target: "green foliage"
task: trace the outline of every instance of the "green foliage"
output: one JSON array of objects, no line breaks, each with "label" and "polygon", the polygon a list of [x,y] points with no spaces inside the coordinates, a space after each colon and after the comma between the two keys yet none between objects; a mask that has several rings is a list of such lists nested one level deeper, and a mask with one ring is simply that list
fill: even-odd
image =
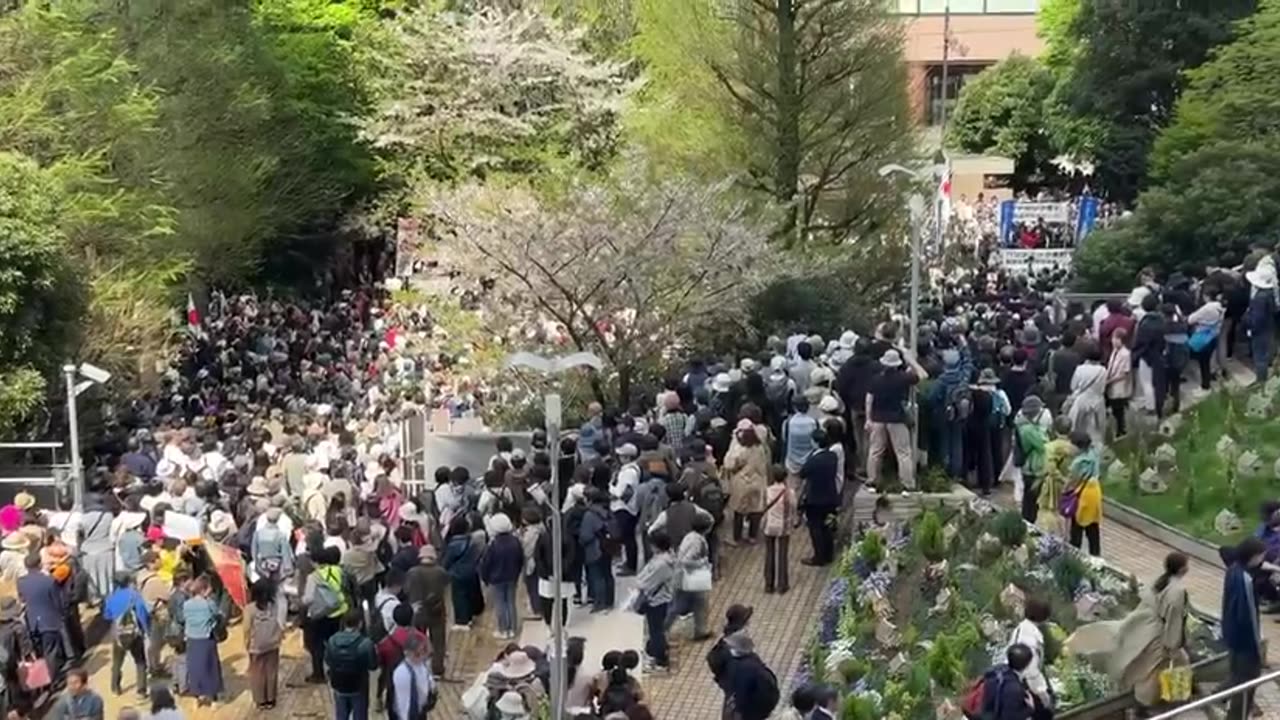
[{"label": "green foliage", "polygon": [[43,402],[46,385],[44,377],[37,371],[29,367],[21,367],[0,372],[0,433],[7,437],[38,409]]},{"label": "green foliage", "polygon": [[1024,179],[1052,172],[1051,162],[1056,154],[1044,124],[1044,106],[1054,87],[1054,75],[1038,60],[1016,54],[982,71],[966,82],[959,97],[956,109],[947,127],[947,144],[969,153],[988,153],[1009,157],[1015,160],[1015,177]]},{"label": "green foliage", "polygon": [[991,532],[1001,543],[1006,548],[1013,549],[1022,545],[1027,535],[1027,526],[1020,513],[1016,510],[1006,510],[997,514],[991,522]]},{"label": "green foliage", "polygon": [[938,515],[932,511],[926,511],[921,516],[914,533],[916,545],[923,556],[931,562],[938,562],[945,559],[947,550],[943,524]]},{"label": "green foliage", "polygon": [[1084,579],[1088,577],[1088,569],[1084,561],[1076,553],[1064,553],[1052,561],[1050,565],[1056,587],[1061,594],[1067,597],[1074,597],[1075,591]]},{"label": "green foliage", "polygon": [[939,686],[949,691],[958,691],[967,679],[963,659],[963,653],[956,640],[949,635],[944,634],[936,637],[926,657],[925,664],[928,670],[929,676]]},{"label": "green foliage", "polygon": [[849,694],[843,700],[840,711],[840,720],[881,720],[884,714],[881,709],[879,704],[873,696],[862,694]]},{"label": "green foliage", "polygon": [[884,560],[886,554],[885,541],[878,532],[867,532],[859,543],[858,555],[869,568],[878,568]]}]

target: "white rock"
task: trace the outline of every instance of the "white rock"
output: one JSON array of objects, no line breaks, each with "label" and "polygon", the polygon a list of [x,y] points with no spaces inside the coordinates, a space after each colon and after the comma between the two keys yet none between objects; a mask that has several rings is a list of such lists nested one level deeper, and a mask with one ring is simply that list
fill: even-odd
[{"label": "white rock", "polygon": [[1106,475],[1106,480],[1111,483],[1120,484],[1127,484],[1130,479],[1130,469],[1123,461],[1116,459],[1107,466]]},{"label": "white rock", "polygon": [[1017,548],[1011,553],[1011,556],[1018,565],[1025,567],[1029,561],[1029,550],[1025,542]]},{"label": "white rock", "polygon": [[1236,444],[1233,438],[1224,434],[1218,440],[1215,447],[1218,455],[1225,460],[1231,461],[1236,452]]},{"label": "white rock", "polygon": [[1229,535],[1240,531],[1243,526],[1241,519],[1235,513],[1228,509],[1223,509],[1215,516],[1214,525],[1216,531],[1221,535]]},{"label": "white rock", "polygon": [[1078,620],[1083,623],[1093,622],[1098,619],[1100,613],[1103,607],[1101,596],[1095,593],[1090,592],[1081,594],[1074,603]]},{"label": "white rock", "polygon": [[1237,458],[1236,468],[1237,472],[1242,476],[1246,478],[1256,478],[1261,474],[1263,466],[1260,456],[1252,450],[1246,450]]},{"label": "white rock", "polygon": [[1270,416],[1274,407],[1274,393],[1268,393],[1265,391],[1252,393],[1247,400],[1244,415],[1250,419],[1259,420],[1264,420]]},{"label": "white rock", "polygon": [[1160,424],[1158,428],[1159,434],[1167,438],[1173,437],[1181,427],[1183,420],[1182,415],[1175,415],[1164,419]]},{"label": "white rock", "polygon": [[1158,472],[1153,468],[1148,468],[1139,477],[1138,483],[1140,491],[1145,494],[1162,494],[1168,491],[1168,485]]},{"label": "white rock", "polygon": [[949,611],[951,606],[952,594],[949,588],[943,588],[938,595],[933,605],[928,612],[929,616],[944,614]]},{"label": "white rock", "polygon": [[889,671],[891,675],[897,676],[903,674],[909,665],[909,661],[906,655],[900,652],[891,659],[889,665]]},{"label": "white rock", "polygon": [[879,645],[883,647],[895,647],[900,643],[900,638],[896,626],[887,619],[882,617],[877,622],[875,630],[875,637]]},{"label": "white rock", "polygon": [[1015,585],[1010,582],[1001,592],[999,598],[1002,605],[1016,617],[1021,617],[1025,604],[1025,593]]},{"label": "white rock", "polygon": [[1156,466],[1165,469],[1176,467],[1177,461],[1177,450],[1170,444],[1166,442],[1157,447],[1154,453],[1154,459]]},{"label": "white rock", "polygon": [[935,706],[935,720],[964,720],[964,715],[963,710],[954,703],[952,699],[946,698]]}]

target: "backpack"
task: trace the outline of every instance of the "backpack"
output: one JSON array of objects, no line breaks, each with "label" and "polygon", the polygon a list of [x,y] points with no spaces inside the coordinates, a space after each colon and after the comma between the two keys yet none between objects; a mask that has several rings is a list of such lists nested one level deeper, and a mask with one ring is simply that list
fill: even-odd
[{"label": "backpack", "polygon": [[991,409],[988,418],[989,426],[995,429],[1003,428],[1007,419],[1011,416],[1011,409],[1008,398],[1004,393],[998,390],[989,391],[991,405]]},{"label": "backpack", "polygon": [[960,707],[965,717],[971,720],[982,720],[985,716],[985,702],[988,684],[995,680],[995,686],[993,715],[997,715],[1003,692],[1003,687],[1007,674],[997,668],[993,668],[974,680],[961,698]]},{"label": "backpack", "polygon": [[271,576],[279,572],[283,566],[283,552],[287,552],[287,540],[277,525],[269,523],[257,533],[255,538],[256,542],[252,543],[253,559],[260,575]]},{"label": "backpack", "polygon": [[790,384],[790,378],[784,375],[779,379],[772,375],[766,379],[765,388],[765,396],[769,404],[778,411],[783,412],[789,407]]},{"label": "backpack", "polygon": [[1012,433],[1011,442],[1011,461],[1014,467],[1022,468],[1026,462],[1026,452],[1022,445],[1020,428],[1015,425]]},{"label": "backpack", "polygon": [[972,390],[967,383],[959,383],[948,390],[945,399],[945,406],[948,420],[961,421],[967,421],[972,414],[974,404]]},{"label": "backpack", "polygon": [[142,635],[141,630],[138,623],[136,604],[132,597],[129,605],[112,623],[112,634],[115,644],[119,646],[129,646]]},{"label": "backpack", "polygon": [[386,605],[391,602],[398,601],[393,597],[391,598],[384,598],[381,603],[376,603],[370,618],[368,631],[368,635],[372,641],[376,644],[389,635],[390,630],[386,627],[382,612]]},{"label": "backpack", "polygon": [[617,557],[622,549],[621,534],[614,519],[610,517],[603,524],[601,529],[598,533],[598,539],[600,543],[601,550],[607,557]]},{"label": "backpack", "polygon": [[747,704],[754,712],[758,712],[758,717],[769,717],[780,701],[780,693],[776,676],[771,669],[760,662],[760,667],[764,669],[767,674],[767,680],[753,684],[751,695]]},{"label": "backpack", "polygon": [[659,516],[666,508],[669,501],[666,491],[665,484],[660,487],[655,488],[645,496],[645,506],[638,508],[641,518],[645,518],[651,521]]},{"label": "backpack", "polygon": [[314,594],[307,608],[307,618],[312,619],[326,618],[333,615],[344,607],[344,601],[340,579],[336,583],[328,576],[332,574],[332,568],[327,575],[324,568],[320,568],[312,572],[316,580]]},{"label": "backpack", "polygon": [[717,481],[704,475],[703,481],[696,491],[695,503],[710,514],[717,523],[723,519],[726,502],[726,497],[723,489]]},{"label": "backpack", "polygon": [[601,715],[606,715],[616,712],[626,712],[638,702],[629,682],[616,682],[611,678],[601,697],[600,706]]}]

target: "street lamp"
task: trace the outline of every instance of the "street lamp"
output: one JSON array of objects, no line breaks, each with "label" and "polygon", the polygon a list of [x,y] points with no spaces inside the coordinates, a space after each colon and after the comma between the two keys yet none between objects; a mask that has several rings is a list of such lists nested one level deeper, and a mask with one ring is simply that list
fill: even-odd
[{"label": "street lamp", "polygon": [[[68,363],[63,368],[66,384],[70,450],[71,454],[71,479],[75,510],[82,511],[83,501],[84,481],[80,453],[77,404],[76,397],[94,384],[104,384],[112,377],[109,372],[88,363],[83,363],[79,366]],[[83,377],[83,380],[77,381],[77,377]]]},{"label": "street lamp", "polygon": [[[552,631],[553,657],[550,664],[551,674],[551,698],[552,718],[559,720],[565,716],[565,662],[562,607],[564,599],[561,587],[563,571],[563,531],[560,496],[559,457],[559,439],[562,410],[559,393],[548,393],[545,397],[545,419],[552,473],[552,487],[549,504],[551,508],[554,582],[552,586]],[[510,355],[505,362],[506,367],[523,367],[549,374],[558,374],[575,367],[590,367],[598,371],[605,365],[595,354],[582,352],[560,357],[541,356],[527,351]]]}]

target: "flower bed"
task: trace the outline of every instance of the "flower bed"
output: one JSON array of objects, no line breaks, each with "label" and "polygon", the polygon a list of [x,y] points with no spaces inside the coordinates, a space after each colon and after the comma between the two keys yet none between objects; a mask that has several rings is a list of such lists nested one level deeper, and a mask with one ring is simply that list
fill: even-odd
[{"label": "flower bed", "polygon": [[[1059,713],[1115,694],[1107,678],[1087,661],[1061,652],[1062,643],[1076,627],[1091,621],[1120,618],[1138,604],[1137,581],[1075,552],[1054,535],[1031,535],[1016,511],[999,512],[987,503],[977,499],[965,507],[930,510],[909,523],[868,529],[846,552],[825,596],[817,633],[798,673],[797,684],[820,680],[842,689],[841,720],[930,720],[961,717],[958,700],[972,681],[1002,657],[1013,626],[1020,622],[1026,597],[1049,601],[1053,615],[1045,628],[1047,672],[1059,702]],[[1200,622],[1192,622],[1193,658],[1213,654],[1213,636]]]},{"label": "flower bed", "polygon": [[1276,411],[1280,409],[1280,378],[1274,378],[1262,388],[1216,391],[1159,433],[1137,434],[1117,443],[1104,462],[1104,495],[1109,502],[1117,502],[1213,546],[1236,543],[1256,529],[1258,509],[1264,501],[1280,499],[1280,423],[1276,422]]}]

